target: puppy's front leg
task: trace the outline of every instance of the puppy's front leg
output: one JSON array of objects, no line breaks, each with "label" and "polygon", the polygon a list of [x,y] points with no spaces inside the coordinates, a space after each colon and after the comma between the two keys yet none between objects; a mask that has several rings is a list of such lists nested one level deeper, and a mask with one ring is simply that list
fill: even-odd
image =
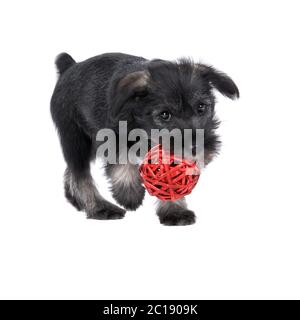
[{"label": "puppy's front leg", "polygon": [[118,164],[112,165],[110,164],[106,166],[106,172],[109,179],[111,183],[111,189],[113,197],[118,203],[128,210],[135,210],[142,204],[145,194],[145,190],[142,185],[140,176],[138,168],[138,165],[127,163],[129,164]]},{"label": "puppy's front leg", "polygon": [[157,211],[157,214],[161,223],[165,225],[171,226],[175,226],[175,225],[179,226],[188,225],[195,223],[196,218],[194,212],[190,210],[187,209],[187,206],[185,198],[182,198],[182,199],[174,201],[165,201],[159,200]]}]

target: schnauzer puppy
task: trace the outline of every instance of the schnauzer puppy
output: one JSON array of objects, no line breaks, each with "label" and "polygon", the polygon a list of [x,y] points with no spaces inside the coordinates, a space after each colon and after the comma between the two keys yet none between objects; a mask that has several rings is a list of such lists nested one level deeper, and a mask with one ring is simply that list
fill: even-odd
[{"label": "schnauzer puppy", "polygon": [[[127,121],[128,131],[139,127],[149,133],[152,129],[204,129],[204,157],[206,165],[217,152],[220,143],[215,131],[219,124],[214,112],[215,100],[213,89],[217,90],[222,94],[232,99],[240,97],[237,86],[230,77],[210,66],[184,59],[173,62],[158,59],[152,60],[120,53],[107,53],[76,63],[70,55],[63,53],[57,57],[56,61],[59,77],[51,101],[51,114],[58,131],[64,157],[67,165],[64,184],[66,198],[79,210],[85,211],[89,219],[119,219],[124,217],[126,211],[104,199],[96,187],[90,172],[90,164],[95,158],[98,144],[96,137],[99,130],[105,128],[113,129],[118,137],[117,124],[121,121]],[[105,171],[111,185],[112,196],[121,206],[128,210],[135,210],[141,205],[146,191],[142,184],[137,164],[108,164]],[[195,213],[188,209],[184,198],[176,201],[158,201],[157,214],[163,225],[188,225],[195,222]],[[193,138],[189,148],[195,149]]]}]

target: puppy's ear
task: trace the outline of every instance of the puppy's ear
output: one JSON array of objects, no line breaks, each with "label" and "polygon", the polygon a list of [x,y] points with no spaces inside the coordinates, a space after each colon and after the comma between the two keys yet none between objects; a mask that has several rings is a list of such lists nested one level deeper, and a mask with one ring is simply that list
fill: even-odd
[{"label": "puppy's ear", "polygon": [[239,90],[237,86],[231,78],[226,74],[210,66],[200,65],[198,65],[198,69],[199,69],[203,78],[207,80],[210,84],[222,94],[227,97],[231,99],[234,99],[239,98]]},{"label": "puppy's ear", "polygon": [[109,101],[111,109],[111,115],[113,119],[120,119],[122,115],[128,115],[129,109],[124,107],[125,103],[130,99],[136,96],[144,95],[147,91],[147,87],[149,80],[149,75],[147,71],[137,71],[125,75],[114,80],[109,90]]}]

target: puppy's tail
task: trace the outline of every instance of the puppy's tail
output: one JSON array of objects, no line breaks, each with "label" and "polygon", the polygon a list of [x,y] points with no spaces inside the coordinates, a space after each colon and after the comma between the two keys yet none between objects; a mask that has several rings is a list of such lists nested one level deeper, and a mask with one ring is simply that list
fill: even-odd
[{"label": "puppy's tail", "polygon": [[61,75],[68,69],[73,65],[76,63],[74,59],[68,54],[66,53],[60,53],[56,58],[55,62],[59,75]]}]

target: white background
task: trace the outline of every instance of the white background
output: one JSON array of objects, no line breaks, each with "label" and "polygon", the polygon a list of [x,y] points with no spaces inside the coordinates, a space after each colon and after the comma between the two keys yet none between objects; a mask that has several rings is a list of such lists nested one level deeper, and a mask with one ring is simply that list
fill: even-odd
[{"label": "white background", "polygon": [[[299,33],[300,27],[298,1],[69,1],[1,1],[0,10],[1,151],[0,276],[0,298],[137,299],[151,298],[180,299],[255,299],[300,298],[300,271],[299,142]],[[165,227],[160,225],[154,211],[155,200],[148,195],[143,206],[135,212],[128,212],[124,220],[116,221],[101,221],[87,220],[83,213],[79,213],[64,200],[62,178],[65,167],[56,133],[50,117],[49,102],[56,80],[54,57],[64,50],[79,61],[104,52],[119,51],[149,58],[174,59],[185,55],[210,63],[229,74],[239,86],[241,94],[240,101],[231,101],[219,96],[218,113],[223,122],[219,131],[224,142],[221,154],[203,173],[197,187],[188,198],[189,206],[198,214],[197,224],[187,227]],[[99,164],[95,164],[93,172],[104,196],[110,198]]]}]

